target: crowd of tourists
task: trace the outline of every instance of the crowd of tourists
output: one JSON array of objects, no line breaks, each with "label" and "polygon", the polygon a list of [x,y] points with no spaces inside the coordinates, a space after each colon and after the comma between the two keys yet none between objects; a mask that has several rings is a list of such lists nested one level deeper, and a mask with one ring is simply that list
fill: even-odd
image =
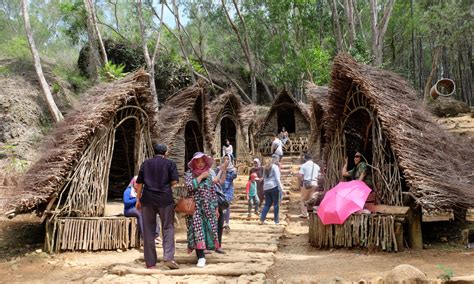
[{"label": "crowd of tourists", "polygon": [[[206,264],[206,253],[216,252],[222,254],[226,253],[222,248],[222,236],[224,231],[230,229],[231,204],[234,198],[234,180],[237,176],[239,166],[236,162],[231,143],[226,138],[219,165],[215,165],[215,160],[211,156],[201,152],[196,152],[187,164],[188,171],[184,173],[184,190],[187,204],[175,203],[172,189],[180,182],[176,163],[168,158],[168,147],[162,143],[154,146],[155,156],[143,162],[138,173],[131,181],[124,193],[124,216],[136,217],[143,245],[146,267],[150,269],[155,268],[157,261],[156,242],[162,243],[164,265],[171,269],[178,269],[179,265],[175,262],[175,234],[174,221],[176,211],[186,212],[187,242],[188,253],[195,251],[197,258],[197,267],[203,268]],[[274,224],[280,224],[279,211],[284,189],[281,179],[280,162],[283,155],[283,148],[288,141],[288,134],[284,128],[280,135],[275,135],[271,148],[272,156],[265,159],[262,165],[260,158],[253,158],[245,193],[248,203],[248,218],[254,214],[259,216],[258,225],[266,224],[266,217],[273,205]],[[307,218],[308,214],[307,206],[309,201],[316,199],[322,194],[321,167],[312,160],[311,155],[305,153],[298,177],[301,189],[301,218]],[[356,168],[350,171],[347,170],[347,159],[343,169],[343,175],[361,179],[367,178],[366,167],[357,161],[359,153],[355,156]],[[190,212],[182,211],[181,206]],[[159,237],[162,230],[162,238]]]}]

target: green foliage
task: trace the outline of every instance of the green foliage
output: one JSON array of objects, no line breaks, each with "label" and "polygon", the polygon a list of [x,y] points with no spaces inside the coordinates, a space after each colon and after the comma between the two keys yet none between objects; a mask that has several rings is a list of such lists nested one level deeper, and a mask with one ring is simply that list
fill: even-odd
[{"label": "green foliage", "polygon": [[62,15],[62,20],[64,24],[61,30],[71,41],[74,45],[85,42],[87,38],[86,36],[87,34],[87,15],[84,4],[83,0],[67,0],[69,1],[64,1],[59,4],[59,9]]},{"label": "green foliage", "polygon": [[99,76],[101,81],[110,82],[124,77],[127,73],[124,72],[125,65],[123,64],[116,65],[110,61],[108,61],[101,69],[99,73]]},{"label": "green foliage", "polygon": [[31,54],[26,37],[22,36],[16,36],[8,40],[0,43],[0,54],[10,57],[20,58],[31,57]]},{"label": "green foliage", "polygon": [[52,93],[55,94],[59,93],[59,92],[61,89],[60,85],[56,82],[54,82],[51,89]]},{"label": "green foliage", "polygon": [[9,144],[0,146],[0,154],[2,154],[6,156],[9,162],[6,168],[7,172],[13,172],[18,173],[22,172],[27,168],[28,164],[26,160],[18,158],[15,153],[15,145],[7,145]]},{"label": "green foliage", "polygon": [[448,267],[446,267],[440,264],[438,264],[437,267],[439,269],[443,272],[436,277],[444,281],[449,281],[454,275],[454,273],[452,269]]},{"label": "green foliage", "polygon": [[193,70],[205,76],[207,75],[206,71],[199,61],[198,61],[194,59],[190,59],[190,62],[192,66]]},{"label": "green foliage", "polygon": [[0,75],[5,75],[10,74],[10,70],[9,70],[8,66],[0,66]]}]

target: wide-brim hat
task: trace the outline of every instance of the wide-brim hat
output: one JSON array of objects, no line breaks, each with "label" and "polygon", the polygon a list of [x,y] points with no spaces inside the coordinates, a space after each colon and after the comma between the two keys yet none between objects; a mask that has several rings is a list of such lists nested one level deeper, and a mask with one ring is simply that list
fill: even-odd
[{"label": "wide-brim hat", "polygon": [[193,164],[196,159],[203,158],[205,162],[207,168],[211,168],[214,162],[213,158],[207,155],[202,152],[196,152],[193,156],[193,158],[187,163],[189,169],[194,170],[193,165]]}]

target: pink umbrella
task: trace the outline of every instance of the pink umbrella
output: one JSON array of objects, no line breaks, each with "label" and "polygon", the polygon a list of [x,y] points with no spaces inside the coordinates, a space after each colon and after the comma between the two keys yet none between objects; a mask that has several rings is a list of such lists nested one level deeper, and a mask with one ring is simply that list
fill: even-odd
[{"label": "pink umbrella", "polygon": [[326,193],[317,211],[317,213],[323,224],[343,224],[348,217],[353,213],[362,209],[371,190],[363,181],[355,180],[347,182],[340,182]]}]

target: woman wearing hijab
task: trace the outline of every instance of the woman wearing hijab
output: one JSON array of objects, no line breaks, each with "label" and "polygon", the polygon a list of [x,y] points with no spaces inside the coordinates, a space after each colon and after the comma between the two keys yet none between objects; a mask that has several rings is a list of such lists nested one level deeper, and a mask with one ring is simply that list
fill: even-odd
[{"label": "woman wearing hijab", "polygon": [[263,184],[264,182],[263,177],[263,173],[264,171],[260,161],[258,158],[254,158],[253,161],[253,166],[250,170],[249,175],[249,181],[251,177],[251,175],[255,173],[257,176],[256,183],[257,181],[257,193],[260,203],[259,201],[259,206],[260,208],[264,200],[264,195]]},{"label": "woman wearing hijab", "polygon": [[194,214],[186,217],[188,250],[189,254],[194,249],[198,258],[197,267],[204,268],[206,263],[204,250],[214,250],[220,248],[217,231],[217,214],[218,206],[216,193],[213,184],[212,175],[210,171],[213,163],[213,159],[201,152],[196,152],[191,160],[188,164],[189,171],[185,174],[185,186],[188,191],[188,196],[193,198],[196,204],[196,208]]},{"label": "woman wearing hijab", "polygon": [[[140,236],[144,237],[143,236],[143,220],[142,215],[140,210],[135,207],[136,203],[136,198],[137,194],[135,189],[136,185],[136,181],[138,176],[134,176],[125,190],[123,195],[124,209],[124,217],[136,217],[139,228]],[[162,241],[160,237],[160,219],[158,214],[157,217],[157,222],[155,238],[155,243],[161,243]]]},{"label": "woman wearing hijab", "polygon": [[[223,172],[221,176],[223,180],[221,183],[222,187],[222,190],[225,195],[226,199],[230,204],[232,202],[234,195],[234,187],[233,182],[237,175],[237,168],[233,165],[232,161],[232,157],[228,155],[224,155],[223,162],[218,170]],[[224,211],[225,219],[223,227],[227,230],[231,230],[229,225],[230,221],[230,206]]]},{"label": "woman wearing hijab", "polygon": [[143,236],[143,221],[141,211],[140,211],[135,207],[136,201],[136,192],[135,187],[137,176],[134,176],[131,180],[129,184],[124,192],[123,196],[124,208],[124,216],[127,217],[136,217],[140,232],[140,236]]}]

